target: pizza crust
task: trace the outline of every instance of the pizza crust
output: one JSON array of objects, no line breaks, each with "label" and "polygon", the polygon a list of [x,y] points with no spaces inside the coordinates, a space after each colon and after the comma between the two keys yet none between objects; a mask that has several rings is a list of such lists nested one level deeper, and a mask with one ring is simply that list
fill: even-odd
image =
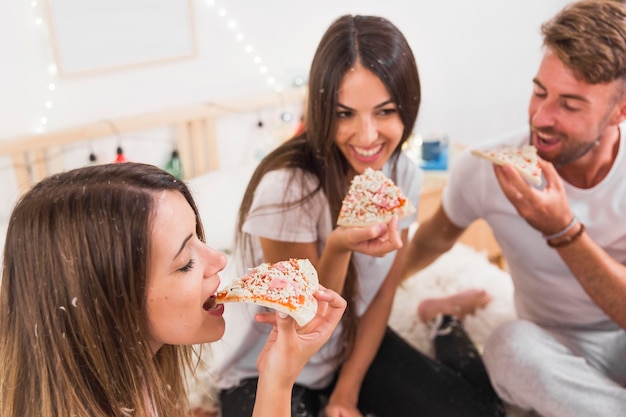
[{"label": "pizza crust", "polygon": [[299,326],[304,326],[314,318],[317,312],[318,304],[313,294],[319,289],[319,282],[317,272],[314,267],[308,259],[291,259],[272,264],[264,263],[251,269],[247,275],[234,280],[215,295],[217,303],[237,302],[261,305],[287,314],[294,318]]},{"label": "pizza crust", "polygon": [[403,219],[415,213],[416,209],[411,202],[404,195],[401,189],[382,172],[368,168],[363,173],[354,177],[348,192],[342,203],[337,222],[337,226],[356,227],[362,227],[382,222],[386,223],[394,216]]},{"label": "pizza crust", "polygon": [[542,171],[539,165],[536,148],[532,145],[526,145],[520,148],[515,148],[509,147],[486,150],[475,149],[471,150],[471,154],[478,157],[499,165],[510,165],[516,169],[524,178],[536,186],[540,186],[543,182]]}]

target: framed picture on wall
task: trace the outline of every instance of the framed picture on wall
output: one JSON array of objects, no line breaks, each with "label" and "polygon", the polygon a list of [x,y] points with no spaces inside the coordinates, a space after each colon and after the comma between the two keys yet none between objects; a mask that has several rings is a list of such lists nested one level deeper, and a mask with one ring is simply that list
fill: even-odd
[{"label": "framed picture on wall", "polygon": [[152,64],[174,60],[192,58],[196,53],[196,43],[193,17],[192,0],[46,0],[48,21],[51,33],[52,47],[59,75],[79,75],[94,72],[120,69],[132,66]]}]

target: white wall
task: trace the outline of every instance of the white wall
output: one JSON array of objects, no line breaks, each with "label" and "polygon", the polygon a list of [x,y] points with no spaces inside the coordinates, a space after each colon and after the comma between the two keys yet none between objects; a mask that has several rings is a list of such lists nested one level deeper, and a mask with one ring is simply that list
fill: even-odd
[{"label": "white wall", "polygon": [[[197,55],[191,59],[79,76],[65,77],[49,72],[52,56],[47,21],[37,24],[37,19],[44,17],[43,2],[60,0],[2,0],[0,7],[0,140],[6,140],[44,130],[53,130],[91,122],[206,102],[220,103],[220,99],[273,91],[252,60],[257,54],[279,85],[289,86],[296,77],[305,77],[318,40],[331,22],[344,13],[374,14],[389,18],[406,34],[417,58],[423,89],[423,100],[416,130],[419,134],[446,133],[454,141],[469,144],[522,129],[526,126],[526,108],[531,89],[531,80],[541,57],[539,25],[569,1],[563,0],[316,0],[192,0],[197,41]],[[219,127],[221,160],[225,167],[235,165],[243,147],[257,154],[276,132],[283,134],[286,127],[276,120],[283,110],[279,106],[264,113],[227,117]],[[170,150],[166,141],[155,147],[156,134],[149,133],[125,139],[125,151],[130,158],[163,165]],[[0,246],[3,242],[4,227],[18,193],[8,158],[0,158]],[[95,143],[101,161],[113,160],[115,141],[113,137],[107,144]],[[87,161],[86,149],[65,149],[80,164]],[[165,0],[109,0],[114,4],[157,3]],[[242,51],[247,43],[255,48],[253,55]],[[227,28],[230,18],[237,23],[236,31]],[[265,129],[255,127],[259,118],[265,119]],[[241,31],[246,38],[242,44],[234,36]],[[62,0],[86,4],[97,0]],[[86,58],[100,52],[94,49],[86,52]],[[219,17],[219,10],[226,10],[225,18]],[[57,87],[53,92],[48,89],[51,83]]]},{"label": "white wall", "polygon": [[[320,0],[316,1],[288,0],[192,0],[199,53],[192,59],[81,76],[63,77],[47,72],[52,58],[46,34],[46,22],[39,26],[34,22],[42,14],[43,0],[0,1],[0,54],[3,63],[0,67],[0,140],[31,133],[41,128],[40,117],[47,117],[45,129],[52,130],[77,124],[207,101],[219,102],[220,98],[271,90],[250,55],[242,51],[245,42],[252,45],[278,83],[288,87],[296,76],[306,77],[309,63],[320,36],[333,19],[344,13],[376,14],[387,17],[403,30],[415,52],[423,83],[423,102],[417,128],[419,133],[446,132],[452,140],[471,143],[524,128],[526,124],[526,106],[531,88],[531,81],[540,58],[540,24],[568,2],[564,0],[451,0],[439,2],[422,0]],[[228,18],[237,22],[237,29],[233,31],[227,28]],[[235,41],[237,31],[246,35],[244,43]],[[58,87],[51,93],[47,87],[51,81]],[[217,11],[222,8],[227,12],[224,18],[219,17]],[[53,102],[50,110],[44,107],[46,101]]]}]

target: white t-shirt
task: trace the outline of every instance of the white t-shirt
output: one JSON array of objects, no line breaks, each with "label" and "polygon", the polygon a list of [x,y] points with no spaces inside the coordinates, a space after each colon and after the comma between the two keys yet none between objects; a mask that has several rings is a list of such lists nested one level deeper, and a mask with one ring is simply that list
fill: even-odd
[{"label": "white t-shirt", "polygon": [[[444,190],[442,203],[445,211],[452,222],[460,227],[465,227],[478,218],[484,218],[491,227],[510,269],[515,289],[515,300],[518,316],[541,325],[577,328],[588,328],[610,325],[610,319],[590,298],[555,250],[547,245],[541,233],[533,228],[520,216],[501,190],[494,173],[491,163],[471,155],[468,149],[454,163],[448,184]],[[626,264],[626,162],[622,139],[615,162],[607,175],[599,184],[589,189],[579,189],[564,181],[564,185],[572,211],[585,225],[587,234],[612,257],[622,264]],[[512,140],[488,143],[487,147],[505,144],[516,148],[530,142],[526,136]],[[626,123],[621,128],[621,139],[626,132]]]},{"label": "white t-shirt", "polygon": [[[286,201],[296,201],[317,185],[317,179],[312,174],[296,175],[294,182],[288,183],[292,171],[284,169],[270,172],[265,175],[257,188],[249,215],[243,227],[244,232],[252,234],[255,258],[245,260],[246,265],[239,265],[248,268],[264,262],[258,237],[291,242],[317,242],[321,254],[336,221],[331,216],[326,196],[320,191],[304,204],[283,209],[277,206]],[[262,311],[263,307],[246,304],[228,304],[225,312],[226,332],[222,341],[212,345],[215,355],[213,363],[221,388],[236,386],[241,379],[258,376],[256,362],[271,326],[257,323],[253,319],[255,312]],[[358,315],[363,315],[385,278],[395,258],[395,251],[379,258],[354,253],[353,257],[359,277],[359,297],[356,310]],[[297,382],[310,388],[323,388],[330,383],[337,367],[330,359],[339,351],[340,332],[336,330],[331,338],[309,362],[298,377]],[[424,173],[402,153],[397,163],[397,177],[394,181],[417,208]],[[414,215],[401,221],[399,227],[406,230],[415,219]],[[390,167],[387,163],[382,170],[390,177]],[[245,272],[240,269],[239,274]]]}]

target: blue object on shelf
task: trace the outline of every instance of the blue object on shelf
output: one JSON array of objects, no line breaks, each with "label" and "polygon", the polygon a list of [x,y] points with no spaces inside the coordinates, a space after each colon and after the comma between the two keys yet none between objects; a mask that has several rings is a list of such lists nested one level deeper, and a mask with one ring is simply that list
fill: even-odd
[{"label": "blue object on shelf", "polygon": [[447,141],[430,141],[422,143],[422,157],[420,160],[420,165],[423,170],[437,170],[444,171],[448,169],[448,145]]}]

